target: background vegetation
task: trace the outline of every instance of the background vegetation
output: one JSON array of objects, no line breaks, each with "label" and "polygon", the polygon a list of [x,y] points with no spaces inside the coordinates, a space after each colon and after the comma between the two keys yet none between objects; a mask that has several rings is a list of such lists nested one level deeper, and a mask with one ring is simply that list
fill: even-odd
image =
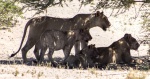
[{"label": "background vegetation", "polygon": [[[65,2],[69,1],[70,2],[74,0],[0,0],[0,18],[1,16],[0,21],[1,26],[10,26],[14,21],[16,17],[20,17],[22,13],[22,12],[25,8],[29,8],[27,9],[28,11],[30,7],[30,10],[34,10],[38,11],[35,13],[38,14],[40,13],[49,7],[53,6],[58,5],[62,7],[63,7],[63,3],[67,4],[65,5],[70,5]],[[105,9],[109,8],[114,9],[118,9],[118,12],[122,12],[120,13],[126,12],[131,5],[133,5],[138,2],[142,3],[141,8],[145,8],[145,6],[148,10],[150,7],[150,5],[148,5],[150,1],[150,0],[97,0],[97,1],[97,3],[95,9],[95,10],[98,9]],[[143,16],[144,22],[143,22],[145,27],[146,25],[147,27],[147,24],[150,20],[148,19],[147,19],[150,14],[150,12],[146,12]],[[81,8],[84,5],[91,4],[94,2],[92,1],[96,1],[96,0],[77,0],[81,2]],[[24,4],[21,6],[19,6],[19,4]],[[150,30],[149,27],[148,30]]]}]

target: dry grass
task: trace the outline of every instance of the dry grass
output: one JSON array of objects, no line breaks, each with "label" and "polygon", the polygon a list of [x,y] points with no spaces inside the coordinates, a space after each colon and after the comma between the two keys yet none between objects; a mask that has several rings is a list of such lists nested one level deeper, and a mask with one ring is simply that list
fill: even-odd
[{"label": "dry grass", "polygon": [[126,79],[145,79],[147,75],[146,72],[142,71],[134,70],[130,70],[128,74],[127,75]]},{"label": "dry grass", "polygon": [[19,74],[19,70],[18,72],[17,68],[15,72],[13,72],[14,76],[17,76]]}]

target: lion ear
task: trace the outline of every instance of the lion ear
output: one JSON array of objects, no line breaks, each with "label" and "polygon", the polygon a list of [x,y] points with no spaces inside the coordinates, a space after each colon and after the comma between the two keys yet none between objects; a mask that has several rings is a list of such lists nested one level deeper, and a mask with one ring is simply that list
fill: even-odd
[{"label": "lion ear", "polygon": [[95,47],[95,44],[93,44],[93,47]]},{"label": "lion ear", "polygon": [[97,11],[95,15],[97,17],[105,18],[103,17],[105,17],[102,10],[102,12]]},{"label": "lion ear", "polygon": [[97,11],[95,14],[96,17],[104,15],[103,14],[103,12],[101,12]]},{"label": "lion ear", "polygon": [[90,49],[91,49],[95,47],[95,44],[92,44],[87,47]]},{"label": "lion ear", "polygon": [[103,11],[99,14],[103,15]]},{"label": "lion ear", "polygon": [[95,44],[93,44],[92,43],[91,48],[95,48]]},{"label": "lion ear", "polygon": [[128,40],[132,37],[131,34],[127,34],[127,32],[124,36],[124,38]]}]

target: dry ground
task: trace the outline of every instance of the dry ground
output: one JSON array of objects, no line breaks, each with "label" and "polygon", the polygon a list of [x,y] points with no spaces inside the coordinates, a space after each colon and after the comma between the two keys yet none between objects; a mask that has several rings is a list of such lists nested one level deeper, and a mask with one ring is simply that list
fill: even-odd
[{"label": "dry ground", "polygon": [[[9,29],[5,29],[0,30],[0,59],[1,57],[0,64],[0,79],[10,79],[8,78],[15,79],[38,79],[88,79],[139,79],[150,79],[150,71],[143,71],[130,69],[126,70],[119,69],[115,70],[101,70],[94,68],[89,69],[85,70],[79,69],[73,69],[55,68],[48,66],[33,66],[23,65],[20,61],[22,60],[21,56],[21,52],[17,54],[17,56],[13,58],[9,59],[8,58],[12,53],[16,51],[19,47],[23,32],[25,23],[29,20],[27,19],[20,19],[18,25],[13,27]],[[90,32],[93,38],[89,43],[90,44],[96,44],[97,47],[107,46],[111,44],[112,42],[117,40],[121,38],[126,33],[130,33],[136,38],[140,41],[141,39],[141,35],[145,34],[141,31],[141,24],[142,20],[139,16],[135,21],[135,19],[131,19],[128,17],[134,17],[134,13],[132,8],[129,11],[116,17],[111,16],[109,19],[112,25],[110,29],[109,30],[105,32],[101,29],[97,27],[91,29]],[[65,18],[72,17],[78,13],[90,13],[94,12],[94,11],[90,5],[86,6],[83,6],[80,11],[79,8],[79,3],[75,0],[70,4],[72,5],[62,7],[56,6],[53,7],[48,9],[48,13],[46,14],[47,13],[40,14],[43,15],[47,15],[55,17],[60,17]],[[148,45],[141,44],[141,45],[138,50],[138,52],[136,51],[131,51],[132,56],[138,57],[139,56],[147,56],[147,50],[149,49]],[[25,18],[30,18],[34,13],[34,11],[29,11],[24,14]],[[54,53],[54,57],[64,57],[64,56],[61,50]],[[31,49],[28,53],[28,58],[33,59],[35,58],[33,54],[33,49]],[[107,10],[104,10],[104,14],[106,14],[106,16],[109,16],[111,12],[111,9]],[[74,50],[70,53],[74,54]],[[12,62],[17,62],[17,64],[16,64]],[[39,16],[41,16],[40,15],[36,15]]]}]

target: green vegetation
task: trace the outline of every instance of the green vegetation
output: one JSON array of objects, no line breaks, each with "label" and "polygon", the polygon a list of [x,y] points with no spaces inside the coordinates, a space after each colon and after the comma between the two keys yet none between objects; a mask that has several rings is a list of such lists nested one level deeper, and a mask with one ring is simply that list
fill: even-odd
[{"label": "green vegetation", "polygon": [[17,6],[17,2],[16,4],[15,0],[14,1],[12,0],[0,0],[0,27],[4,26],[9,27],[9,26],[13,26],[13,23],[14,25],[17,21],[16,20],[17,17],[21,16],[22,13],[21,8],[22,7]]}]

